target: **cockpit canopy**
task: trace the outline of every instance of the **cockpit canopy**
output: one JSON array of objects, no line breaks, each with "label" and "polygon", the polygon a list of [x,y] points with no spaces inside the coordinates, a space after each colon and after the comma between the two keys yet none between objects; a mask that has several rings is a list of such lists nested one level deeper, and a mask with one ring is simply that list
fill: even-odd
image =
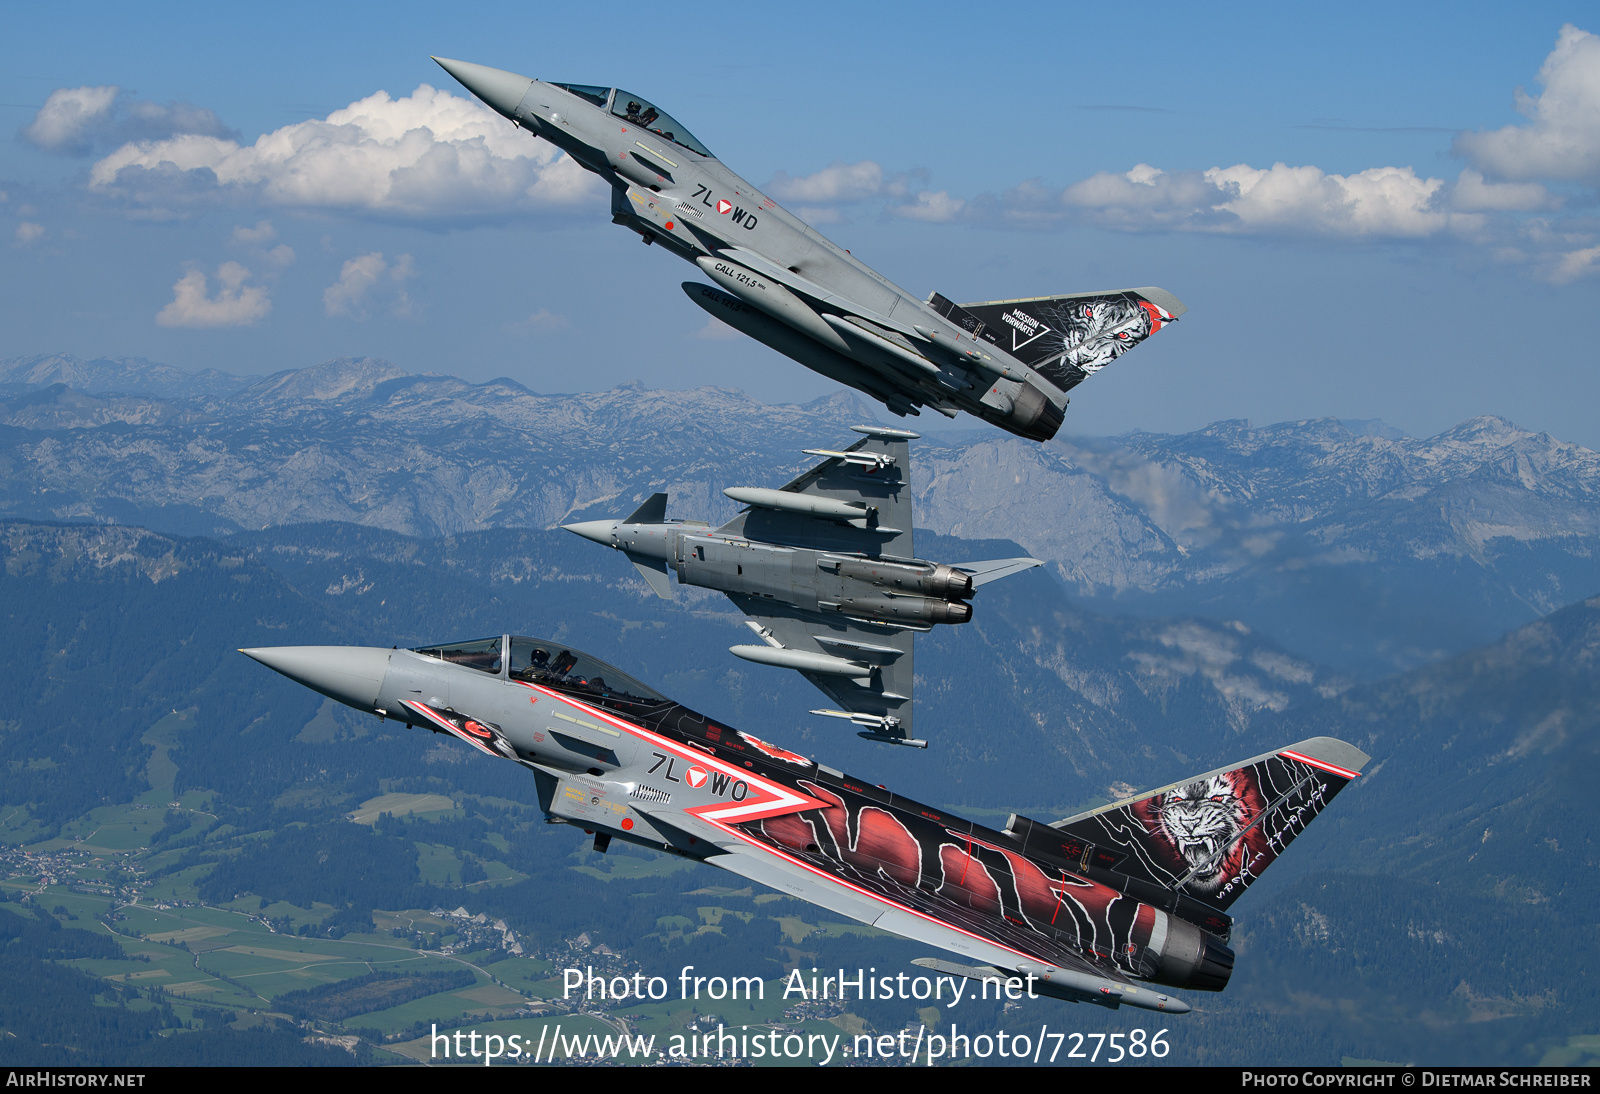
[{"label": "cockpit canopy", "polygon": [[558,642],[523,636],[503,636],[413,648],[412,652],[515,681],[544,685],[560,691],[631,703],[668,703],[667,698],[611,665]]},{"label": "cockpit canopy", "polygon": [[559,87],[604,109],[609,105],[612,114],[663,138],[708,158],[716,158],[688,130],[669,115],[640,96],[623,90],[586,85],[554,83],[553,86]]}]

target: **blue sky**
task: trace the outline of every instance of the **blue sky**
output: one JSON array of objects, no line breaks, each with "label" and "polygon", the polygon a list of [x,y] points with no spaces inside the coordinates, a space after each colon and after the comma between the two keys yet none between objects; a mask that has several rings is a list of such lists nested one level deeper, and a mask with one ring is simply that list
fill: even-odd
[{"label": "blue sky", "polygon": [[660,387],[737,386],[767,400],[809,399],[835,388],[765,348],[713,329],[676,287],[698,272],[608,223],[606,195],[536,141],[481,111],[427,56],[435,52],[544,78],[620,85],[659,101],[726,162],[905,288],[968,300],[1155,284],[1185,300],[1189,316],[1075,392],[1066,428],[1079,433],[1190,429],[1219,418],[1379,417],[1423,435],[1486,412],[1600,448],[1594,320],[1600,299],[1600,11],[1574,4],[1265,6],[969,5],[424,5],[84,5],[11,11],[1,45],[0,354],[139,355],[185,367],[262,373],[352,353],[384,356],[411,370],[512,377],[538,390],[589,390],[635,379]]}]

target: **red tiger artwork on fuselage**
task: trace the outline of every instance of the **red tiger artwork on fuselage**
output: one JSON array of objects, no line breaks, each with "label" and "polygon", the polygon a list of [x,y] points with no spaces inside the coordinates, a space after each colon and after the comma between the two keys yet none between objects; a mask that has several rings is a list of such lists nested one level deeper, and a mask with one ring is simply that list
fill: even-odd
[{"label": "red tiger artwork on fuselage", "polygon": [[885,895],[915,906],[932,896],[1038,935],[1055,938],[1086,955],[1100,954],[1138,976],[1147,973],[1140,965],[1159,912],[1109,887],[1059,868],[1047,870],[1017,851],[966,832],[912,818],[910,826],[885,807],[849,800],[827,787],[802,778],[796,785],[824,807],[765,819],[754,826],[770,842],[803,855],[820,857],[842,866],[841,876],[857,876]]},{"label": "red tiger artwork on fuselage", "polygon": [[[827,805],[822,810],[767,819],[761,823],[762,831],[777,842],[795,850],[817,853],[827,846],[830,856],[872,876],[881,875],[909,888],[916,888],[922,879],[922,846],[905,826],[888,811],[870,806],[857,808],[853,834],[850,813],[843,799],[832,791],[808,780],[799,780],[798,785]],[[821,832],[810,818],[819,811],[824,825]]]}]

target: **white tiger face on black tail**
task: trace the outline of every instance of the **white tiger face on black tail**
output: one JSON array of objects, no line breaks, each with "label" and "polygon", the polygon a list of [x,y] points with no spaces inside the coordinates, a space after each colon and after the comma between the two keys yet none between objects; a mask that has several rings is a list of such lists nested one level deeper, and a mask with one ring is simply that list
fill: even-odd
[{"label": "white tiger face on black tail", "polygon": [[1077,368],[1092,375],[1154,332],[1151,313],[1135,299],[1111,297],[1077,302],[1065,308],[1055,309],[1054,324],[1062,335],[1064,352],[1060,364]]},{"label": "white tiger face on black tail", "polygon": [[1210,893],[1232,875],[1229,869],[1235,856],[1230,850],[1248,826],[1250,819],[1243,798],[1236,792],[1229,774],[1221,774],[1171,790],[1161,798],[1157,809],[1160,831],[1173,845],[1195,874],[1189,883],[1190,887]]}]

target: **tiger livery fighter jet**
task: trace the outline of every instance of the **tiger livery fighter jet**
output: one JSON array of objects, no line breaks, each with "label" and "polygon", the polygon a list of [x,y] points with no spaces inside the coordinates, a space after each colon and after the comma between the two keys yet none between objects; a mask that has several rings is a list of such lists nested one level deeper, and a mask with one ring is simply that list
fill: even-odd
[{"label": "tiger livery fighter jet", "polygon": [[780,489],[733,487],[723,493],[749,507],[717,529],[702,521],[666,521],[667,494],[657,492],[627,518],[564,524],[565,530],[624,553],[660,597],[672,599],[671,570],[681,583],[723,591],[750,619],[747,624],[762,642],[730,646],[731,653],[750,662],[797,670],[843,709],[818,709],[814,714],[851,720],[863,739],[926,748],[926,741],[912,737],[914,635],[940,624],[962,624],[972,617],[971,597],[980,585],[1044,563],[1028,557],[953,564],[934,564],[914,557],[908,443],[916,433],[873,426],[854,426],[864,437],[843,450],[806,449],[825,460]]},{"label": "tiger livery fighter jet", "polygon": [[348,706],[455,737],[488,756],[519,764],[530,772],[540,805],[552,821],[576,825],[593,834],[598,852],[615,839],[705,862],[836,913],[944,951],[915,963],[970,980],[1023,977],[1035,993],[1076,1001],[1179,1013],[1191,1009],[1169,989],[1221,991],[1233,972],[1229,908],[1369,760],[1350,744],[1320,736],[1048,825],[1013,814],[1003,829],[987,828],[842,773],[690,710],[611,666],[558,642],[505,635],[406,650],[354,647],[278,647],[241,650],[259,662]]},{"label": "tiger livery fighter jet", "polygon": [[530,133],[548,140],[612,186],[612,220],[700,267],[714,284],[683,283],[689,298],[719,320],[825,376],[861,391],[899,415],[916,414],[925,406],[952,418],[964,410],[1025,438],[1048,441],[1059,430],[1072,387],[1184,313],[1184,305],[1161,288],[1140,288],[958,305],[936,293],[920,301],[841,249],[727,168],[679,122],[637,94],[609,87],[539,81],[482,65],[435,57],[435,61],[484,103]]}]

